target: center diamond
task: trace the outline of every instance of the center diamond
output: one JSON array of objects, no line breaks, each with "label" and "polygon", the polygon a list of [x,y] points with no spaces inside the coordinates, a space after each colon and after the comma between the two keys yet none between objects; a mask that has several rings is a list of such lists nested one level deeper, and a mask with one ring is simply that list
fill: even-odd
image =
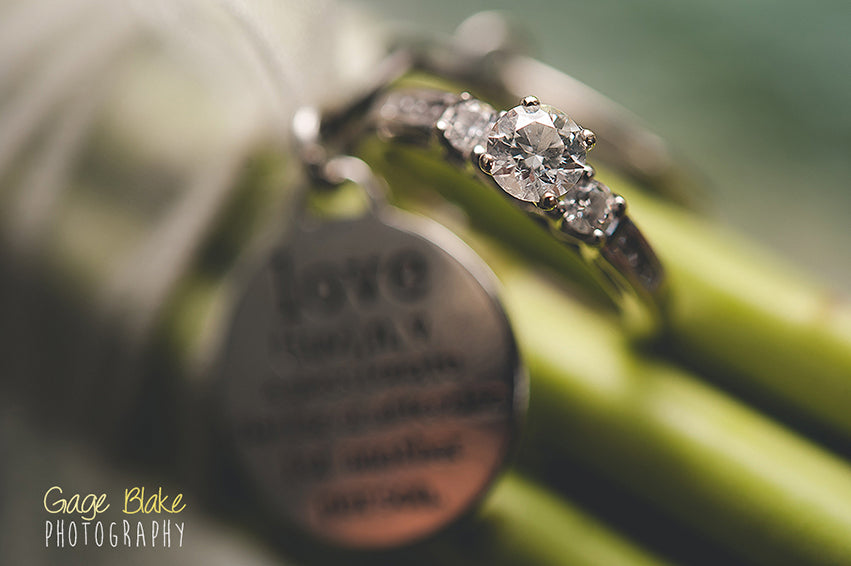
[{"label": "center diamond", "polygon": [[486,153],[493,157],[490,173],[501,188],[514,197],[524,201],[538,202],[548,192],[559,198],[582,177],[585,167],[586,149],[580,139],[581,128],[565,114],[548,105],[533,104],[528,106],[518,106],[505,113],[494,125],[488,134]]}]

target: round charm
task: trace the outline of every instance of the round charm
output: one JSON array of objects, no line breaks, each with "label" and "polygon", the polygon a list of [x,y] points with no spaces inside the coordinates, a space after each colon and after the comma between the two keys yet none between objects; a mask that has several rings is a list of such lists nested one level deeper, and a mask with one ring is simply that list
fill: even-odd
[{"label": "round charm", "polygon": [[483,495],[506,459],[526,396],[526,383],[507,318],[495,297],[493,276],[474,253],[444,228],[422,219],[386,212],[357,219],[305,225],[255,274],[237,305],[221,360],[221,400],[227,435],[245,476],[273,512],[328,542],[347,547],[374,548],[396,546],[430,535],[463,513]]}]

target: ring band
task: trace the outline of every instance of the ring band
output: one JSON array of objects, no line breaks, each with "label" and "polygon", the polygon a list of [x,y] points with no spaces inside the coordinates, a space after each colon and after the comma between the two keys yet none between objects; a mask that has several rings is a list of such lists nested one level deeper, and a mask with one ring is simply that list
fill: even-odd
[{"label": "ring band", "polygon": [[598,138],[594,159],[608,168],[637,183],[648,191],[674,203],[691,208],[701,206],[706,188],[703,181],[662,139],[628,111],[577,79],[524,54],[523,42],[515,39],[526,35],[521,31],[511,32],[512,24],[497,12],[482,12],[471,16],[460,25],[453,36],[445,38],[398,39],[387,54],[364,79],[355,96],[344,103],[322,108],[321,139],[334,154],[351,152],[351,143],[361,135],[364,113],[388,86],[411,77],[421,80],[443,82],[478,93],[493,104],[506,107],[529,92],[534,92],[554,106],[570,109],[572,117],[582,123],[593,124]]},{"label": "ring band", "polygon": [[594,145],[596,137],[592,132],[579,126],[564,113],[529,96],[509,111],[498,112],[488,104],[466,93],[456,94],[429,88],[408,88],[391,91],[378,101],[373,111],[373,124],[384,140],[428,143],[436,139],[445,147],[452,161],[476,171],[478,176],[505,194],[514,205],[546,223],[559,240],[582,255],[592,267],[604,288],[629,317],[638,319],[641,329],[659,327],[666,298],[665,272],[654,251],[626,213],[626,201],[594,177],[594,169],[585,163],[586,154]]}]

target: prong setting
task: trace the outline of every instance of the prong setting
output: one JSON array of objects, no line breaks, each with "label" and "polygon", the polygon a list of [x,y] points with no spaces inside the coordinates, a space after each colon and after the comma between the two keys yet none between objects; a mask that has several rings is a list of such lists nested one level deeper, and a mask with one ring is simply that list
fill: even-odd
[{"label": "prong setting", "polygon": [[580,140],[584,147],[585,147],[586,151],[590,151],[596,144],[597,140],[596,134],[592,131],[588,129],[583,129],[579,134]]},{"label": "prong setting", "polygon": [[490,154],[484,152],[479,155],[478,162],[480,169],[485,173],[492,176],[492,171],[495,158]]},{"label": "prong setting", "polygon": [[599,229],[595,229],[591,234],[589,238],[587,243],[592,246],[597,247],[601,247],[604,245],[607,238],[606,233]]},{"label": "prong setting", "polygon": [[554,194],[550,192],[546,192],[542,197],[537,204],[539,208],[545,211],[550,211],[556,208],[559,204],[558,197]]},{"label": "prong setting", "polygon": [[626,200],[620,195],[615,194],[613,198],[612,213],[619,219],[625,216],[626,212],[627,206]]},{"label": "prong setting", "polygon": [[538,98],[530,95],[523,98],[521,101],[522,106],[529,108],[534,108],[540,106],[540,102]]}]

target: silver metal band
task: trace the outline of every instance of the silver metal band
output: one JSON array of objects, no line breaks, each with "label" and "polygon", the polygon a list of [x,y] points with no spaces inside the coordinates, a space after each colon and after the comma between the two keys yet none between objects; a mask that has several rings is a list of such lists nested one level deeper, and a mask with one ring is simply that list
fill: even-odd
[{"label": "silver metal band", "polygon": [[[327,108],[315,116],[315,138],[305,137],[296,126],[296,136],[321,155],[351,152],[370,130],[375,129],[383,139],[420,145],[439,144],[446,148],[450,161],[479,175],[485,181],[507,194],[515,205],[549,226],[555,236],[585,259],[599,283],[637,328],[658,328],[666,302],[666,274],[650,245],[625,212],[625,201],[593,177],[593,169],[584,164],[584,154],[596,144],[595,155],[602,163],[672,201],[692,206],[700,195],[701,183],[673,157],[670,149],[628,112],[584,84],[525,55],[506,22],[493,13],[474,14],[449,40],[404,41],[387,57],[356,101],[336,110]],[[431,88],[406,88],[401,86],[412,75],[417,84],[451,83],[471,89],[494,104],[506,106],[531,90],[562,108],[569,108],[573,117],[595,126],[598,136],[573,124],[563,141],[582,156],[562,172],[561,189],[548,193],[515,186],[510,190],[500,184],[511,176],[493,172],[483,140],[494,119],[485,118],[489,108],[497,118],[502,115],[480,99]],[[595,210],[603,212],[598,221],[587,221]],[[497,28],[503,28],[502,39],[493,41]],[[475,113],[477,104],[484,114]]]},{"label": "silver metal band", "polygon": [[547,224],[554,235],[588,261],[601,285],[627,314],[639,321],[638,326],[656,328],[660,322],[666,294],[665,272],[652,248],[626,213],[626,201],[594,178],[594,169],[584,163],[586,152],[593,147],[596,136],[588,130],[581,128],[560,111],[542,104],[535,97],[526,97],[519,106],[507,112],[498,112],[486,103],[465,93],[457,94],[430,88],[398,88],[387,93],[373,106],[371,122],[384,140],[425,145],[438,143],[445,147],[450,161],[475,174],[506,195],[513,204]]},{"label": "silver metal band", "polygon": [[351,147],[351,141],[361,135],[364,114],[389,85],[406,76],[430,77],[476,93],[493,104],[506,107],[532,91],[556,107],[570,109],[571,117],[580,123],[593,124],[598,140],[595,156],[599,162],[640,184],[649,191],[682,205],[693,206],[701,204],[706,182],[693,170],[683,165],[684,161],[638,118],[624,108],[578,80],[525,54],[524,34],[497,12],[483,12],[472,16],[461,24],[453,36],[442,38],[431,37],[418,40],[407,37],[397,42],[389,54],[364,82],[359,96],[342,107],[323,109],[322,140],[339,153],[347,153]]}]

